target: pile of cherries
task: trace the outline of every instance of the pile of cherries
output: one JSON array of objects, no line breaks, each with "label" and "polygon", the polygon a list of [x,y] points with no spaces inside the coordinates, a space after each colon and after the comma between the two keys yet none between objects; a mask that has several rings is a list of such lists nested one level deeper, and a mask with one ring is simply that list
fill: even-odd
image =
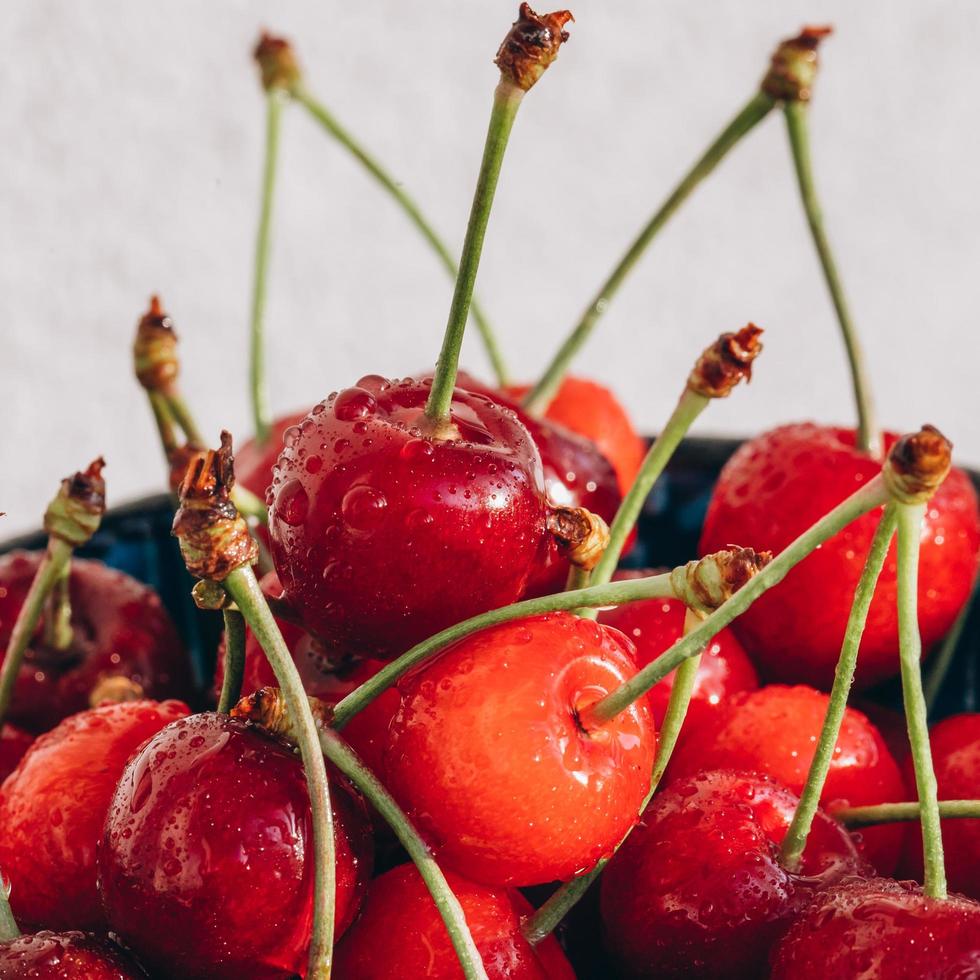
[{"label": "pile of cherries", "polygon": [[[179,506],[175,528],[201,607],[224,611],[226,627],[210,692],[201,692],[179,634],[152,589],[98,562],[71,557],[95,533],[104,504],[101,464],[66,480],[45,516],[49,550],[0,557],[0,875],[0,978],[292,978],[469,978],[553,980],[576,977],[980,978],[980,714],[958,714],[933,726],[930,745],[940,801],[958,801],[966,815],[943,812],[942,839],[950,895],[929,890],[936,861],[920,831],[916,772],[899,714],[846,707],[799,860],[787,861],[782,846],[814,773],[852,607],[887,497],[811,548],[778,584],[765,578],[767,563],[882,472],[898,474],[915,447],[949,455],[936,430],[863,448],[856,430],[809,423],[782,426],[746,441],[721,471],[703,523],[700,563],[670,573],[602,570],[633,544],[631,506],[689,423],[672,418],[650,452],[612,392],[585,378],[564,376],[543,413],[530,386],[486,384],[455,369],[492,192],[515,109],[565,41],[566,12],[538,16],[524,4],[496,59],[502,75],[443,351],[434,374],[396,380],[368,374],[309,409],[274,422],[237,453],[208,451],[178,390],[173,325],[156,300],[140,324],[135,359],[166,449]],[[953,468],[925,504],[918,558],[917,627],[927,653],[942,643],[969,603],[980,554],[980,512],[969,477]],[[898,676],[908,633],[895,611],[910,598],[894,546],[885,557],[861,640],[853,686],[861,692]],[[677,409],[727,394],[721,375],[746,379],[759,348],[757,327],[723,335],[698,361]],[[694,675],[671,670],[612,713],[603,708],[759,580],[767,588],[701,648]],[[328,746],[329,851],[318,834],[309,762],[296,731],[308,711]],[[257,53],[270,99],[306,98],[288,45],[265,37]],[[792,55],[811,68],[819,32],[806,32],[780,48],[773,72]],[[291,697],[274,649],[280,634],[312,707]],[[715,594],[718,556],[750,558],[748,571]],[[317,951],[325,896],[331,910],[328,949]],[[253,564],[265,571],[249,594]]]}]

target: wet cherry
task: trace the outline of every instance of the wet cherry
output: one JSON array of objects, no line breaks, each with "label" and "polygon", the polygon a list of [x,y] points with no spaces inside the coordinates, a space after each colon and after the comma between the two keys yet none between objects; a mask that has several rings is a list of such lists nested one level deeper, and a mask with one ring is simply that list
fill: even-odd
[{"label": "wet cherry", "polygon": [[23,935],[13,940],[0,944],[0,980],[126,980],[141,980],[146,976],[120,948],[108,940],[78,931],[62,932],[43,931],[30,935]]},{"label": "wet cherry", "polygon": [[4,725],[0,731],[0,784],[13,771],[34,740],[34,736],[11,725]]}]

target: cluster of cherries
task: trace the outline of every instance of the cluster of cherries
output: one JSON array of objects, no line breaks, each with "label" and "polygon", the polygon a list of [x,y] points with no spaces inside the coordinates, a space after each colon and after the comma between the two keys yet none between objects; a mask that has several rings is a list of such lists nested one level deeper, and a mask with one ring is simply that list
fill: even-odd
[{"label": "cluster of cherries", "polygon": [[[396,381],[370,374],[242,446],[233,469],[229,446],[207,453],[177,391],[173,325],[156,301],[139,326],[135,361],[165,442],[180,506],[174,526],[201,605],[225,611],[227,626],[206,711],[177,632],[153,590],[99,563],[70,557],[95,531],[104,503],[100,463],[66,480],[46,515],[49,551],[0,557],[0,871],[10,907],[0,917],[0,978],[336,977],[561,980],[577,975],[548,916],[595,879],[573,922],[596,928],[605,977],[980,978],[980,805],[941,827],[951,894],[936,898],[914,882],[934,867],[917,823],[857,818],[873,806],[916,803],[917,774],[901,735],[847,706],[799,861],[780,851],[809,784],[854,598],[883,513],[879,502],[824,540],[701,647],[693,678],[669,671],[611,713],[605,707],[763,575],[767,562],[890,466],[949,451],[934,429],[864,449],[856,431],[808,423],[784,426],[747,441],[721,471],[700,536],[702,560],[672,573],[603,571],[606,548],[629,549],[633,522],[624,519],[671,428],[648,451],[613,394],[593,381],[566,375],[543,413],[523,386],[486,385],[455,370],[489,204],[478,192],[442,355],[433,375]],[[919,552],[918,629],[927,650],[943,640],[968,603],[980,553],[980,512],[969,477],[953,468],[926,503]],[[535,15],[526,5],[503,45],[490,136],[507,131],[522,97],[557,54],[570,14]],[[864,627],[854,684],[862,691],[899,673],[901,571],[893,548],[885,558]],[[980,797],[980,714],[960,714],[933,726],[931,751],[940,801]],[[724,394],[752,368],[758,329],[725,334],[699,359],[679,406]],[[342,754],[328,757],[329,868],[324,867],[308,756],[296,754],[300,713]],[[289,47],[265,37],[258,52],[271,99],[301,92]],[[784,79],[791,54],[811,68],[818,31],[781,46],[772,72]],[[273,649],[279,635],[312,706],[291,698]],[[326,870],[332,941],[316,951]],[[500,161],[487,152],[480,187],[491,195]],[[246,588],[256,556],[268,568],[250,595]],[[245,526],[235,504],[265,516],[268,522]]]}]

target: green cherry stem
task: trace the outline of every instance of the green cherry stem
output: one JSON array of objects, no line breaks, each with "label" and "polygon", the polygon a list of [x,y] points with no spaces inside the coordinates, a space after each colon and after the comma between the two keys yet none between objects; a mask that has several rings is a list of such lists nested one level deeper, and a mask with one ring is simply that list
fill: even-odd
[{"label": "green cherry stem", "polygon": [[855,592],[825,716],[812,761],[792,821],[781,846],[780,861],[790,871],[798,870],[833,757],[854,676],[860,644],[874,592],[896,527],[895,504],[886,507],[873,539],[865,564]]},{"label": "green cherry stem", "polygon": [[246,632],[245,621],[241,613],[235,609],[225,608],[223,612],[225,648],[223,662],[223,680],[217,707],[217,712],[227,714],[240,698],[245,665],[245,648]]},{"label": "green cherry stem", "polygon": [[19,937],[21,933],[12,912],[9,901],[9,886],[0,868],[0,943],[9,942]]},{"label": "green cherry stem", "polygon": [[[918,802],[905,802],[903,803],[889,803],[836,809],[831,812],[834,818],[842,822],[849,828],[858,828],[893,822],[913,822],[921,819],[922,808]],[[980,819],[980,800],[946,800],[937,802],[941,819]]]},{"label": "green cherry stem", "polygon": [[980,589],[976,586],[944,639],[937,653],[932,657],[928,675],[924,683],[924,693],[928,711],[932,713],[955,655],[973,607],[973,603],[980,594]]}]

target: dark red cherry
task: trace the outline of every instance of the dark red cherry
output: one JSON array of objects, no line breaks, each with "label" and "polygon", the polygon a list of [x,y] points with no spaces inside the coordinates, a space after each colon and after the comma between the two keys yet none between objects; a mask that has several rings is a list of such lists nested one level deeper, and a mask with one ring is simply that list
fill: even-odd
[{"label": "dark red cherry", "polygon": [[259,498],[264,499],[273,477],[273,469],[284,446],[284,437],[287,430],[301,423],[308,413],[306,410],[275,419],[271,424],[269,434],[262,446],[253,437],[235,449],[235,477],[237,482]]},{"label": "dark red cherry", "polygon": [[[229,716],[207,713],[184,718],[162,730],[133,758],[120,779],[106,822],[99,850],[99,880],[109,925],[152,971],[167,977],[283,979],[304,971],[311,928],[313,864],[309,799],[301,762],[290,747]],[[341,934],[356,914],[372,864],[371,838],[364,805],[335,774],[331,786],[337,856],[337,935]]]},{"label": "dark red cherry", "polygon": [[106,925],[96,886],[96,848],[116,784],[130,756],[147,739],[170,722],[187,714],[189,709],[178,701],[138,701],[100,706],[67,718],[50,732],[38,738],[0,789],[0,868],[11,884],[10,903],[21,927],[102,929]]},{"label": "dark red cherry", "polygon": [[[756,691],[737,694],[710,715],[683,729],[668,771],[668,779],[683,778],[704,770],[725,768],[765,772],[795,793],[802,792],[828,705],[828,696],[809,687],[772,685]],[[875,726],[859,711],[847,707],[821,798],[822,806],[831,814],[835,806],[872,804],[905,800],[908,794],[898,766]],[[888,874],[895,869],[901,849],[903,829],[900,825],[882,825],[861,832],[861,849],[878,870]]]},{"label": "dark red cherry", "polygon": [[0,944],[0,980],[117,980],[143,980],[145,975],[124,952],[109,940],[79,931],[61,932],[42,931],[34,934],[23,935],[13,940]]},{"label": "dark red cherry", "polygon": [[0,730],[0,784],[12,772],[34,741],[34,736],[13,726],[4,724]]},{"label": "dark red cherry", "polygon": [[[389,980],[393,978],[430,978],[434,980],[461,980],[464,976],[443,921],[415,865],[407,864],[392,869],[372,882],[360,916],[336,950],[335,971],[338,977],[353,980]],[[472,883],[451,872],[446,872],[447,881],[460,903],[470,931],[485,966],[489,980],[574,980],[575,975],[553,936],[534,948],[521,935],[522,920],[534,910],[517,890],[499,888],[493,889]]]},{"label": "dark red cherry", "polygon": [[385,764],[389,786],[433,846],[441,862],[476,882],[521,886],[566,879],[590,869],[615,846],[636,819],[649,785],[655,748],[655,731],[645,698],[600,727],[586,730],[579,721],[579,714],[635,674],[631,644],[617,631],[563,612],[499,625],[457,642],[402,683],[402,705],[391,725]]},{"label": "dark red cherry", "polygon": [[[723,468],[708,509],[700,543],[702,554],[710,553],[736,540],[740,545],[778,552],[819,518],[880,472],[881,462],[856,450],[854,431],[804,423],[780,427],[746,442]],[[854,593],[881,513],[877,510],[853,522],[794,568],[783,582],[762,596],[732,625],[765,677],[782,681],[807,683],[829,691]],[[944,635],[969,597],[977,566],[980,532],[976,493],[965,473],[954,468],[927,508],[922,537],[919,577],[919,620],[923,643],[927,648]],[[895,546],[885,562],[870,611],[857,664],[856,685],[866,686],[898,673]],[[894,444],[895,435],[885,435],[886,448]]]},{"label": "dark red cherry", "polygon": [[428,436],[424,406],[430,387],[410,380],[392,383],[372,376],[317,405],[300,425],[288,431],[270,492],[270,529],[275,565],[289,600],[309,628],[324,640],[377,657],[391,657],[447,626],[519,598],[545,538],[547,510],[539,456],[529,436],[513,415],[487,398],[456,388],[451,408],[452,438]]},{"label": "dark red cherry", "polygon": [[[939,799],[977,799],[980,795],[980,713],[969,713],[949,717],[932,728],[930,738]],[[950,889],[980,899],[980,819],[957,819],[942,820],[942,832],[947,878]],[[907,826],[903,871],[921,880],[923,872],[921,831],[919,823],[915,822]],[[905,762],[905,774],[911,799],[917,798],[913,767],[910,758]]]},{"label": "dark red cherry", "polygon": [[[67,651],[56,650],[43,641],[44,619],[27,650],[16,684],[8,720],[32,732],[47,731],[67,716],[90,707],[90,697],[102,678],[118,675],[133,680],[148,698],[190,698],[194,692],[189,660],[172,621],[153,590],[125,574],[96,561],[72,559],[69,586],[72,614],[73,640]],[[13,627],[42,556],[35,552],[13,552],[0,558],[0,650],[5,650]]]},{"label": "dark red cherry", "polygon": [[775,947],[772,956],[771,980],[854,980],[858,978],[889,980],[976,980],[980,975],[980,903],[954,894],[941,901],[924,897],[920,889],[912,883],[882,878],[848,880],[822,893]]},{"label": "dark red cherry", "polygon": [[865,868],[846,830],[821,811],[816,814],[799,875],[788,872],[779,864],[778,851],[799,799],[779,783],[759,774],[714,771],[677,781],[654,796],[642,819],[601,876],[601,915],[608,951],[627,978],[725,978],[762,976],[771,945],[812,898],[815,889]]}]

